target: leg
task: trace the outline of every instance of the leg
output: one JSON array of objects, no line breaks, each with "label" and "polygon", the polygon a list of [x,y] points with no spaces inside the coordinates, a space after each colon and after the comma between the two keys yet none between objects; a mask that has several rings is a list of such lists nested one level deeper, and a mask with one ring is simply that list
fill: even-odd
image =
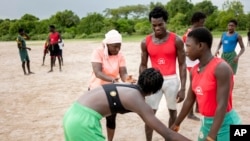
[{"label": "leg", "polygon": [[[162,92],[161,90],[159,91],[155,94],[148,96],[145,98],[147,104],[150,105],[151,108],[153,109],[154,113],[155,114],[159,106],[160,101],[162,97]],[[146,141],[152,141],[153,131],[154,130],[145,124],[145,131],[146,137]],[[164,82],[165,84],[165,81]]]},{"label": "leg", "polygon": [[169,109],[169,113],[170,117],[169,118],[168,127],[171,127],[175,121],[177,117],[177,110],[173,110]]},{"label": "leg", "polygon": [[107,133],[108,141],[112,141],[114,136],[116,124],[116,114],[113,114],[113,115],[106,117],[106,121]]},{"label": "leg", "polygon": [[53,72],[53,68],[54,56],[51,56],[51,62],[50,60],[51,68],[49,72]]},{"label": "leg", "polygon": [[44,53],[43,60],[42,67],[44,65],[45,57],[46,55]]},{"label": "leg", "polygon": [[25,61],[22,62],[22,68],[25,76],[27,74],[25,68]]},{"label": "leg", "polygon": [[63,50],[61,48],[60,52],[61,64],[63,67],[63,54],[62,56]]},{"label": "leg", "polygon": [[[152,141],[153,131],[154,130],[145,124],[145,129],[146,137],[146,141]],[[154,115],[155,114],[157,110],[152,110],[154,111]]]},{"label": "leg", "polygon": [[61,59],[59,55],[58,57],[59,67],[59,71],[62,71],[61,66]]},{"label": "leg", "polygon": [[30,60],[28,60],[27,63],[28,74],[33,74],[35,73],[31,72],[30,67]]}]

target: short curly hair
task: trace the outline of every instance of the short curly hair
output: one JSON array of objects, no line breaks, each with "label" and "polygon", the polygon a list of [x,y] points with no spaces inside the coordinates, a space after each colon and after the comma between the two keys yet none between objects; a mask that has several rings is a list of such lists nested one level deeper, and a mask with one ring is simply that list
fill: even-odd
[{"label": "short curly hair", "polygon": [[168,13],[164,8],[160,6],[156,6],[154,9],[153,8],[151,12],[150,10],[149,16],[149,20],[151,23],[151,18],[163,18],[163,19],[166,23],[168,19]]},{"label": "short curly hair", "polygon": [[211,49],[213,40],[213,37],[211,33],[207,28],[203,27],[198,27],[200,28],[196,28],[190,32],[189,31],[188,37],[192,37],[196,42],[202,42],[206,43],[209,48]]},{"label": "short curly hair", "polygon": [[201,19],[205,19],[206,17],[206,16],[203,12],[197,11],[199,12],[196,12],[193,14],[191,19],[191,23],[195,23],[200,21]]},{"label": "short curly hair", "polygon": [[154,93],[155,93],[159,90],[161,89],[163,82],[163,77],[159,70],[157,70],[153,68],[149,68],[147,69],[146,69],[140,74],[139,79],[137,83],[141,89],[144,94],[148,95]]}]

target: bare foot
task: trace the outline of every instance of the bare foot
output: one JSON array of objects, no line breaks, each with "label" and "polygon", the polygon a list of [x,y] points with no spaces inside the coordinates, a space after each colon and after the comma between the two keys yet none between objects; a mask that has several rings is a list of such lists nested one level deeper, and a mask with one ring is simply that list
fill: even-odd
[{"label": "bare foot", "polygon": [[187,116],[189,117],[187,118],[197,121],[201,121],[199,120],[201,119],[196,116],[192,114],[191,114]]}]

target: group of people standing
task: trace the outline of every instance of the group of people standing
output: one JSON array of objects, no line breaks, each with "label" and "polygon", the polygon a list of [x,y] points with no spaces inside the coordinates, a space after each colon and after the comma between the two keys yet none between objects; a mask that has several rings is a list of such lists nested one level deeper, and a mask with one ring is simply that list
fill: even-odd
[{"label": "group of people standing", "polygon": [[[43,60],[42,65],[44,65],[45,58],[47,53],[50,53],[50,64],[51,68],[49,71],[49,72],[53,72],[53,68],[55,65],[56,58],[58,58],[59,66],[59,71],[62,71],[63,59],[62,55],[62,51],[64,44],[62,39],[60,33],[56,31],[56,29],[54,25],[50,25],[49,28],[50,33],[45,43],[43,53]],[[26,40],[29,40],[30,38],[27,33],[26,34],[23,28],[20,28],[18,32],[19,34],[16,40],[17,42],[17,46],[19,50],[19,54],[22,62],[22,66],[24,74],[25,75],[34,74],[30,69],[30,61],[29,56],[27,50],[31,51],[31,48],[26,46]],[[28,72],[26,72],[25,64],[26,62],[27,66]]]},{"label": "group of people standing", "polygon": [[[195,120],[202,120],[201,126],[198,138],[199,141],[229,141],[229,128],[231,124],[241,124],[241,120],[232,105],[232,94],[234,83],[234,76],[236,73],[239,57],[243,54],[245,48],[241,36],[235,30],[238,22],[234,20],[229,21],[228,26],[228,31],[223,34],[217,50],[214,54],[211,51],[213,38],[211,32],[203,26],[207,16],[201,12],[194,13],[191,19],[192,24],[183,37],[181,38],[176,34],[167,30],[166,26],[168,19],[168,13],[164,8],[156,6],[149,14],[149,21],[153,29],[153,33],[146,36],[141,43],[141,56],[138,79],[133,78],[133,76],[128,75],[125,58],[120,50],[122,45],[122,35],[116,30],[111,30],[107,32],[101,46],[93,51],[91,62],[93,71],[87,92],[78,99],[68,110],[64,115],[63,124],[65,139],[67,141],[105,141],[100,122],[102,117],[106,117],[107,137],[108,141],[112,141],[114,136],[116,124],[116,113],[136,112],[145,123],[145,132],[147,141],[152,141],[153,129],[165,138],[165,140],[182,141],[188,141],[189,139],[178,133],[181,124],[185,117]],[[169,114],[168,128],[155,116],[163,94],[165,97]],[[58,33],[54,33],[52,29],[49,39],[49,44],[54,50],[58,50],[58,44],[61,38]],[[203,118],[201,119],[194,115],[193,108],[195,102],[197,106],[195,111],[200,113]],[[187,69],[190,76],[190,84],[187,90],[186,85]],[[180,113],[177,112],[177,104],[184,101]],[[217,57],[221,45],[223,45],[222,58]],[[238,54],[234,51],[238,42],[241,48]],[[26,49],[30,49],[23,45],[18,43],[19,50]],[[54,58],[52,57],[51,62],[51,71],[53,71],[53,66]],[[52,56],[58,56],[58,54],[52,52]],[[151,67],[148,67],[148,59],[151,63]],[[28,58],[24,59],[21,57],[22,61],[30,60]],[[27,73],[31,73],[29,67]],[[176,66],[178,66],[179,74],[177,71]],[[60,66],[60,57],[58,59]]]}]

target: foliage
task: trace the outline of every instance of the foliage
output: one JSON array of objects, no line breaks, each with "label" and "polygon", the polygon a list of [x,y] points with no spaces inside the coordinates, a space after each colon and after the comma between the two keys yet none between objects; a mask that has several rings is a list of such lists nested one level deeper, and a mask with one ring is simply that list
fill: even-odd
[{"label": "foliage", "polygon": [[104,18],[101,14],[95,13],[91,13],[86,16],[86,17],[82,19],[77,27],[77,31],[79,31],[76,33],[80,34],[84,33],[88,35],[94,33],[96,33],[101,32],[104,25]]},{"label": "foliage", "polygon": [[165,3],[157,2],[156,3],[152,2],[148,5],[140,5],[142,4],[125,6],[114,8],[108,8],[103,11],[103,14],[97,13],[89,13],[80,19],[72,10],[66,10],[57,12],[49,18],[41,20],[37,17],[28,13],[23,15],[20,19],[0,19],[0,40],[15,40],[19,28],[24,28],[26,32],[30,35],[32,40],[44,40],[47,38],[49,31],[49,25],[53,24],[61,34],[63,38],[71,39],[98,38],[103,38],[106,32],[112,29],[116,29],[124,35],[122,36],[140,35],[150,34],[152,31],[151,25],[148,19],[148,13],[156,6],[162,6],[168,11],[169,15],[167,25],[167,29],[180,35],[184,33],[190,25],[191,16],[194,12],[199,11],[204,12],[207,16],[205,23],[206,27],[215,33],[220,33],[223,31],[227,30],[227,25],[229,20],[234,19],[238,20],[238,25],[237,30],[245,31],[250,29],[250,13],[245,14],[243,9],[244,7],[239,0],[226,0],[222,6],[222,10],[220,10],[209,0],[204,0],[195,4],[191,3],[191,0],[171,0]]}]

